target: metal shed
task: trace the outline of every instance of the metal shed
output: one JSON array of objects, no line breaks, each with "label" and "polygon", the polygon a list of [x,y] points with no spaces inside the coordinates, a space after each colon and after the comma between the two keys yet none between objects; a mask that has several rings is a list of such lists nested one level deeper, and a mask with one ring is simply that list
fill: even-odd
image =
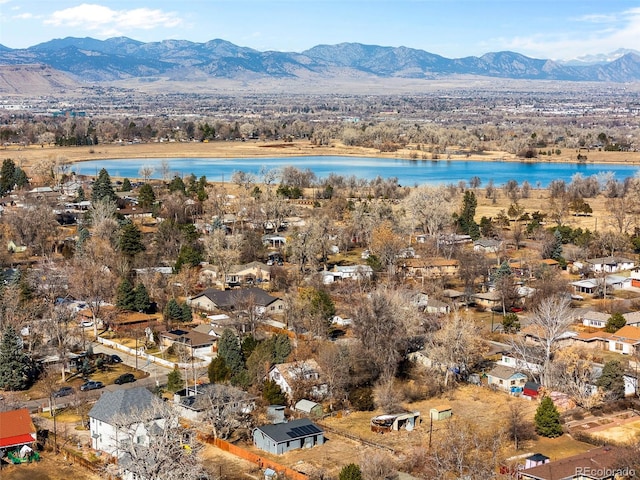
[{"label": "metal shed", "polygon": [[321,417],[323,413],[323,409],[321,405],[315,402],[305,399],[300,399],[295,405],[294,409],[299,412],[304,413],[312,417],[316,418]]},{"label": "metal shed", "polygon": [[443,420],[452,417],[452,407],[449,405],[441,405],[430,409],[430,416],[431,420]]}]

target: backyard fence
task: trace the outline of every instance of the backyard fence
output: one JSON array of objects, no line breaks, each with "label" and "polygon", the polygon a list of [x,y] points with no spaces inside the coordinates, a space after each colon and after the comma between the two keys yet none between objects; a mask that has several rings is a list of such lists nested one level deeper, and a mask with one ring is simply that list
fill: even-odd
[{"label": "backyard fence", "polygon": [[308,476],[267,458],[263,457],[224,440],[218,438],[206,437],[203,439],[208,443],[214,445],[224,451],[228,452],[233,455],[253,463],[258,467],[262,469],[270,468],[278,473],[279,477],[277,478],[286,478],[290,480],[309,480]]}]

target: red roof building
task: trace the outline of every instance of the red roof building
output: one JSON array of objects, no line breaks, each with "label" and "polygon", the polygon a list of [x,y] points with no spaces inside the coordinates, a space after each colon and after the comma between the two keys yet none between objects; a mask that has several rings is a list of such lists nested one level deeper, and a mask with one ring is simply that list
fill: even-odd
[{"label": "red roof building", "polygon": [[4,412],[0,412],[0,448],[11,448],[33,443],[37,441],[36,429],[26,408]]}]

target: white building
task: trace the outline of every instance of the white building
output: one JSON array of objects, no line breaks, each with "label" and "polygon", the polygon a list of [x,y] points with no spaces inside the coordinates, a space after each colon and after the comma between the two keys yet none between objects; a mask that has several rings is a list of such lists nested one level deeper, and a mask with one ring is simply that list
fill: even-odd
[{"label": "white building", "polygon": [[[124,446],[132,442],[144,446],[149,446],[149,436],[144,427],[133,423],[126,428],[117,428],[127,416],[135,417],[135,415],[152,408],[155,398],[150,391],[142,387],[126,389],[121,389],[114,391],[105,391],[100,398],[89,412],[89,420],[92,448],[114,456],[119,457]],[[162,423],[165,419],[158,419]]]}]

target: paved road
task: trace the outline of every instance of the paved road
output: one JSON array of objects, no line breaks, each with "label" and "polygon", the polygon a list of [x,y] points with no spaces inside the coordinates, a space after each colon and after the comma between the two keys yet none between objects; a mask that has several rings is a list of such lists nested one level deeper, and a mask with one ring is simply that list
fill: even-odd
[{"label": "paved road", "polygon": [[[158,386],[165,386],[167,383],[167,376],[171,369],[153,363],[149,363],[138,357],[138,369],[149,373],[149,377],[143,378],[131,383],[120,385],[113,384],[107,385],[102,389],[87,391],[76,391],[75,396],[64,397],[56,399],[56,405],[59,409],[67,403],[73,403],[77,401],[84,403],[93,403],[99,398],[103,391],[112,391],[137,387],[145,387],[152,389]],[[136,360],[135,356],[113,349],[97,343],[92,343],[94,353],[103,353],[111,355],[115,354],[122,358],[123,363],[133,368],[136,368]],[[20,407],[25,407],[32,411],[36,411],[49,407],[49,401],[46,397],[39,399],[34,399],[20,403]]]}]

